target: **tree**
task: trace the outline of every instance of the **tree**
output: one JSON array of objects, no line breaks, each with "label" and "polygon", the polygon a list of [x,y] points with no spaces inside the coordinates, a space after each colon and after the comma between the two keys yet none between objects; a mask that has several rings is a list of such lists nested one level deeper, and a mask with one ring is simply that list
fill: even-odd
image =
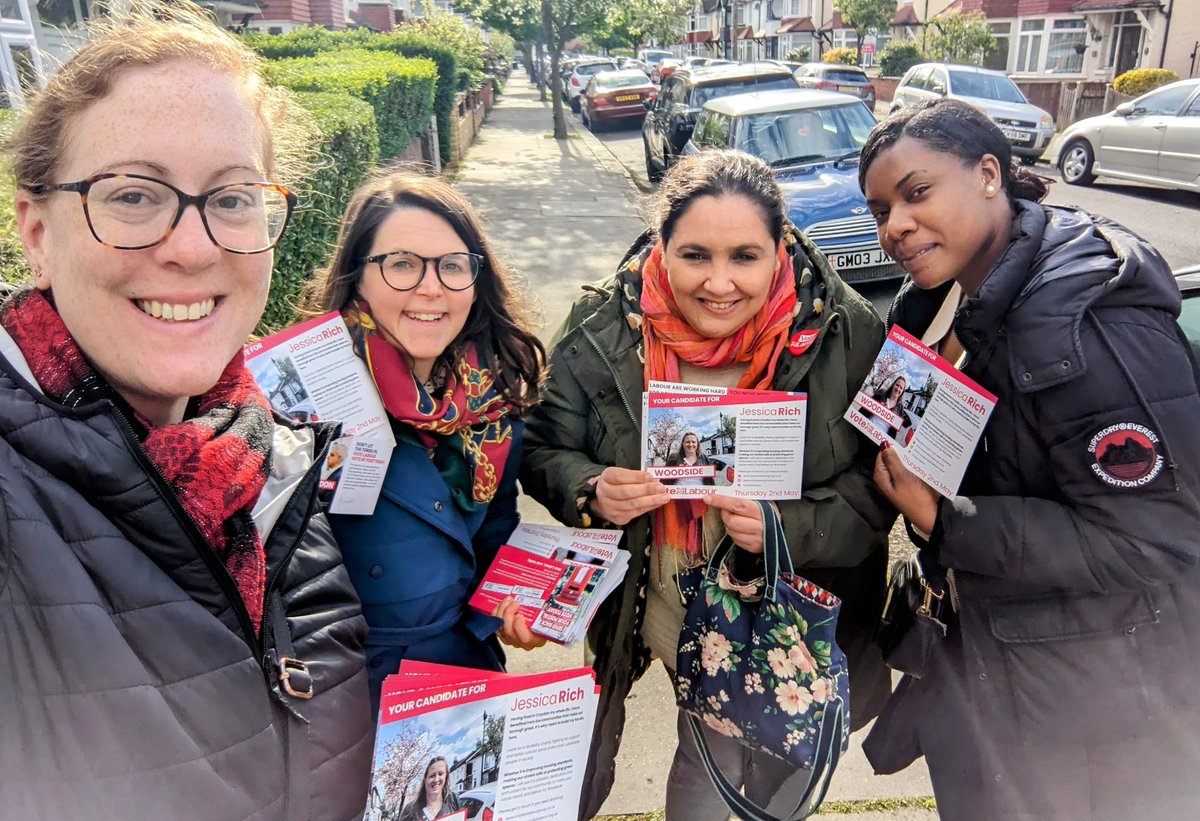
[{"label": "tree", "polygon": [[896,13],[896,0],[834,0],[834,9],[840,12],[843,20],[855,29],[857,40],[857,52],[861,54],[862,39],[870,30],[883,31],[889,28],[891,21]]},{"label": "tree", "polygon": [[427,732],[417,730],[414,726],[401,724],[395,736],[384,744],[381,757],[382,762],[376,771],[375,782],[382,787],[386,804],[398,811],[407,801],[409,785],[424,775],[424,769],[434,751],[433,740]]},{"label": "tree", "polygon": [[554,130],[554,138],[561,141],[567,138],[566,118],[561,95],[556,91],[561,87],[560,72],[560,61],[564,45],[575,36],[604,31],[607,26],[608,16],[619,0],[541,0],[541,14],[546,45],[550,50],[551,71],[550,75]]},{"label": "tree", "polygon": [[983,59],[995,49],[997,45],[987,18],[983,12],[972,12],[967,14],[959,13],[932,19],[928,27],[924,51],[928,59],[940,62],[973,64],[982,63]]},{"label": "tree", "polygon": [[651,455],[666,459],[675,448],[676,441],[683,431],[684,419],[676,412],[668,410],[656,414],[650,424],[650,428],[646,434],[651,447]]},{"label": "tree", "polygon": [[505,717],[503,713],[493,716],[485,712],[483,718],[483,740],[479,749],[484,753],[492,756],[493,760],[498,761],[501,754],[505,723]]}]

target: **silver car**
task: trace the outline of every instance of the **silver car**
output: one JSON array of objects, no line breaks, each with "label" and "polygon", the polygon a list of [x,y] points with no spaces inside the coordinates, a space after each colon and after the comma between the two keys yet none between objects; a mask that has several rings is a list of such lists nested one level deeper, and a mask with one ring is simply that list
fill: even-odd
[{"label": "silver car", "polygon": [[1111,112],[1079,121],[1064,131],[1057,163],[1064,181],[1076,185],[1090,185],[1097,176],[1107,176],[1155,184],[1200,193],[1200,78],[1167,84],[1131,101],[1120,104]]},{"label": "silver car", "polygon": [[921,63],[910,68],[897,87],[889,113],[930,99],[949,98],[961,100],[983,111],[1002,131],[1012,146],[1012,153],[1026,163],[1034,163],[1045,151],[1055,130],[1053,119],[1046,111],[1030,103],[1014,82],[1001,72],[970,66],[937,63]]}]

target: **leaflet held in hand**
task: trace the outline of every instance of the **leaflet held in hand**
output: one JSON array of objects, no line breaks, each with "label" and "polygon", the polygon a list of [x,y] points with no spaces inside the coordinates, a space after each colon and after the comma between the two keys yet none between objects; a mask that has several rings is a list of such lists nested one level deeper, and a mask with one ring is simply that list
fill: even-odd
[{"label": "leaflet held in hand", "polygon": [[711,493],[765,500],[799,498],[802,490],[807,394],[782,391],[730,389],[652,381],[643,396],[642,468],[665,484],[671,497],[698,497]]},{"label": "leaflet held in hand", "polygon": [[577,816],[599,691],[590,667],[526,675],[517,675],[409,661],[383,682],[371,784],[365,819],[424,818],[424,807],[417,805],[426,771],[444,758],[445,780],[443,812],[466,813],[467,819],[488,818],[497,821],[556,821]]},{"label": "leaflet held in hand", "polygon": [[247,367],[276,410],[282,415],[298,421],[338,420],[342,423],[341,437],[332,443],[320,480],[321,490],[332,493],[330,512],[365,515],[373,514],[395,443],[379,393],[364,362],[354,353],[349,332],[339,312],[330,312],[246,346],[244,353]]},{"label": "leaflet held in hand", "polygon": [[966,469],[996,402],[995,396],[955,368],[950,362],[897,326],[893,326],[870,372],[845,415],[846,419],[875,442],[892,444],[908,469],[945,497],[956,495]]},{"label": "leaflet held in hand", "polygon": [[575,529],[550,525],[521,524],[500,549],[468,603],[474,609],[490,615],[504,598],[511,596],[517,600],[522,614],[533,632],[561,644],[572,645],[582,638],[598,606],[622,581],[628,565],[628,554],[619,548],[621,530]]}]

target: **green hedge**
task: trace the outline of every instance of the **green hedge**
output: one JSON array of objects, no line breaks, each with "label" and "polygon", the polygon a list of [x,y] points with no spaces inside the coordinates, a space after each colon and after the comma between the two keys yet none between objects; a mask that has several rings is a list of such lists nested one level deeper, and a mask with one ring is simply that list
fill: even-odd
[{"label": "green hedge", "polygon": [[911,41],[894,41],[887,44],[879,54],[879,63],[881,76],[888,77],[901,77],[912,66],[924,61],[924,56],[916,43]]},{"label": "green hedge", "polygon": [[1127,71],[1116,77],[1113,82],[1113,87],[1116,92],[1131,97],[1138,97],[1160,86],[1181,79],[1177,73],[1169,69],[1147,68]]},{"label": "green hedge", "polygon": [[437,118],[439,141],[439,152],[444,165],[452,160],[453,121],[457,115],[455,105],[456,94],[469,80],[466,72],[460,72],[457,57],[451,49],[420,34],[404,33],[377,34],[361,29],[334,33],[319,27],[308,27],[280,35],[268,35],[252,32],[243,35],[246,44],[269,59],[276,60],[300,57],[311,57],[323,52],[347,48],[361,48],[394,52],[405,57],[428,58],[438,65],[433,111]]},{"label": "green hedge", "polygon": [[296,101],[314,115],[321,137],[322,164],[305,183],[300,202],[276,251],[271,293],[257,333],[264,334],[287,327],[295,320],[295,305],[304,285],[317,269],[327,264],[335,244],[340,220],[350,196],[363,178],[375,165],[379,157],[379,141],[374,110],[369,104],[344,93],[328,92],[301,92],[296,94]]},{"label": "green hedge", "polygon": [[857,65],[858,61],[858,53],[857,49],[843,48],[835,48],[825,53],[822,57],[822,62],[834,64]]},{"label": "green hedge", "polygon": [[365,100],[374,108],[379,134],[380,155],[384,160],[399,156],[414,138],[425,131],[432,113],[437,67],[431,60],[420,58],[403,58],[396,54],[364,49],[349,49],[319,53],[315,56],[268,61],[265,72],[270,81],[298,91],[340,91]]},{"label": "green hedge", "polygon": [[[15,179],[6,163],[0,170],[0,282],[19,283],[29,280],[29,272],[16,224],[14,203],[15,191]],[[0,141],[6,140],[17,121],[19,113],[9,109],[0,109]]]}]

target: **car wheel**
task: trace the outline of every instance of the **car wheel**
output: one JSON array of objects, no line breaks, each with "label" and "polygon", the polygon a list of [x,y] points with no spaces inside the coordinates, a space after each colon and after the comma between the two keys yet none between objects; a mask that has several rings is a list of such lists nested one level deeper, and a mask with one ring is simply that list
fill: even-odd
[{"label": "car wheel", "polygon": [[1069,184],[1085,186],[1090,184],[1095,180],[1095,176],[1092,172],[1094,157],[1090,144],[1085,140],[1080,139],[1072,142],[1065,146],[1059,158],[1058,166],[1063,180]]},{"label": "car wheel", "polygon": [[590,129],[591,129],[591,122],[589,118],[586,110],[581,107],[580,116],[582,124]]},{"label": "car wheel", "polygon": [[653,162],[648,142],[643,138],[645,161],[648,180],[654,182],[660,181],[663,175],[663,170]]}]

